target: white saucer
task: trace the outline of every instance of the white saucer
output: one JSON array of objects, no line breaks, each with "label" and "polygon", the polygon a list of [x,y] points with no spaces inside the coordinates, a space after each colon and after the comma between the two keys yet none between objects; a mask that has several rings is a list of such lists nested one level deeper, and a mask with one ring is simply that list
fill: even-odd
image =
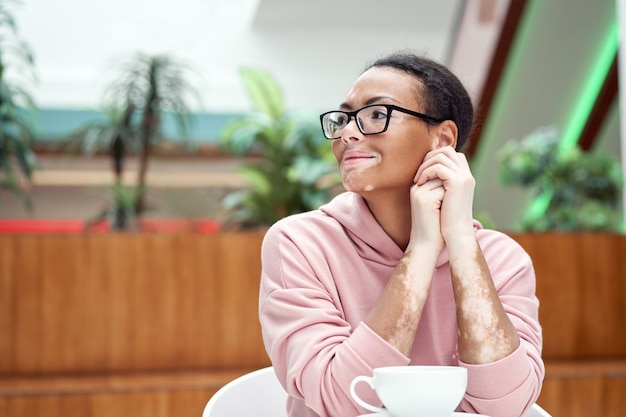
[{"label": "white saucer", "polygon": [[[475,414],[459,412],[453,412],[450,417],[466,417],[470,416],[481,417],[490,417],[488,416],[479,414]],[[390,417],[386,414],[382,413],[372,413],[370,414],[366,414],[358,416],[359,417]]]}]

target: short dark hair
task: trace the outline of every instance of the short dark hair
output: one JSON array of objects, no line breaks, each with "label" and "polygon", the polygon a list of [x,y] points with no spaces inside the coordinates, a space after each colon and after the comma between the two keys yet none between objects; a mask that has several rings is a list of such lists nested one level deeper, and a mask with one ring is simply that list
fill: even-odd
[{"label": "short dark hair", "polygon": [[457,125],[458,133],[456,149],[461,150],[469,138],[474,122],[474,108],[468,93],[458,78],[445,66],[431,59],[411,53],[399,52],[378,59],[367,66],[366,70],[376,67],[391,67],[415,76],[422,84],[416,89],[420,95],[417,99],[425,105],[421,111],[435,118],[446,120],[452,120]]}]

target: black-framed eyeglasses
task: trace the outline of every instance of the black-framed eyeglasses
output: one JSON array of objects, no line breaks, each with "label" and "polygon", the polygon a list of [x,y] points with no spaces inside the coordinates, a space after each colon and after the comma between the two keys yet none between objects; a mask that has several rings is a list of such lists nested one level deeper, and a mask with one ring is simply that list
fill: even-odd
[{"label": "black-framed eyeglasses", "polygon": [[417,117],[429,123],[441,123],[443,120],[391,104],[373,104],[354,111],[345,111],[337,110],[324,113],[320,115],[321,126],[325,137],[330,140],[339,139],[340,135],[337,132],[346,127],[353,117],[361,133],[365,135],[371,135],[385,132],[388,128],[391,115],[394,110]]}]

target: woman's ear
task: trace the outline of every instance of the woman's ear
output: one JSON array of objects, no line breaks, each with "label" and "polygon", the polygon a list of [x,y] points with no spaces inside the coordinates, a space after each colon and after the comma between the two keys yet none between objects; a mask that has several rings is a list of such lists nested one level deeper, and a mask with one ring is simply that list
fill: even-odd
[{"label": "woman's ear", "polygon": [[448,146],[455,147],[457,142],[458,130],[457,125],[453,121],[449,120],[445,120],[437,126],[437,143],[435,143],[435,148],[440,148]]}]

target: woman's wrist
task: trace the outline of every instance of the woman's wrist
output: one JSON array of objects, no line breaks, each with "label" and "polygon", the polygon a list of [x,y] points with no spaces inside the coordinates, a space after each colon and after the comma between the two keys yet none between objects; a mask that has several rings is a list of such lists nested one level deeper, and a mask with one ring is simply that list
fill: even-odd
[{"label": "woman's wrist", "polygon": [[450,255],[458,253],[474,253],[476,248],[479,246],[474,230],[472,228],[471,232],[459,233],[451,233],[448,238],[444,238],[448,252]]},{"label": "woman's wrist", "polygon": [[443,247],[441,245],[433,244],[432,242],[422,241],[415,241],[411,240],[408,245],[404,253],[404,258],[419,258],[423,260],[432,260],[435,264],[439,256]]}]

